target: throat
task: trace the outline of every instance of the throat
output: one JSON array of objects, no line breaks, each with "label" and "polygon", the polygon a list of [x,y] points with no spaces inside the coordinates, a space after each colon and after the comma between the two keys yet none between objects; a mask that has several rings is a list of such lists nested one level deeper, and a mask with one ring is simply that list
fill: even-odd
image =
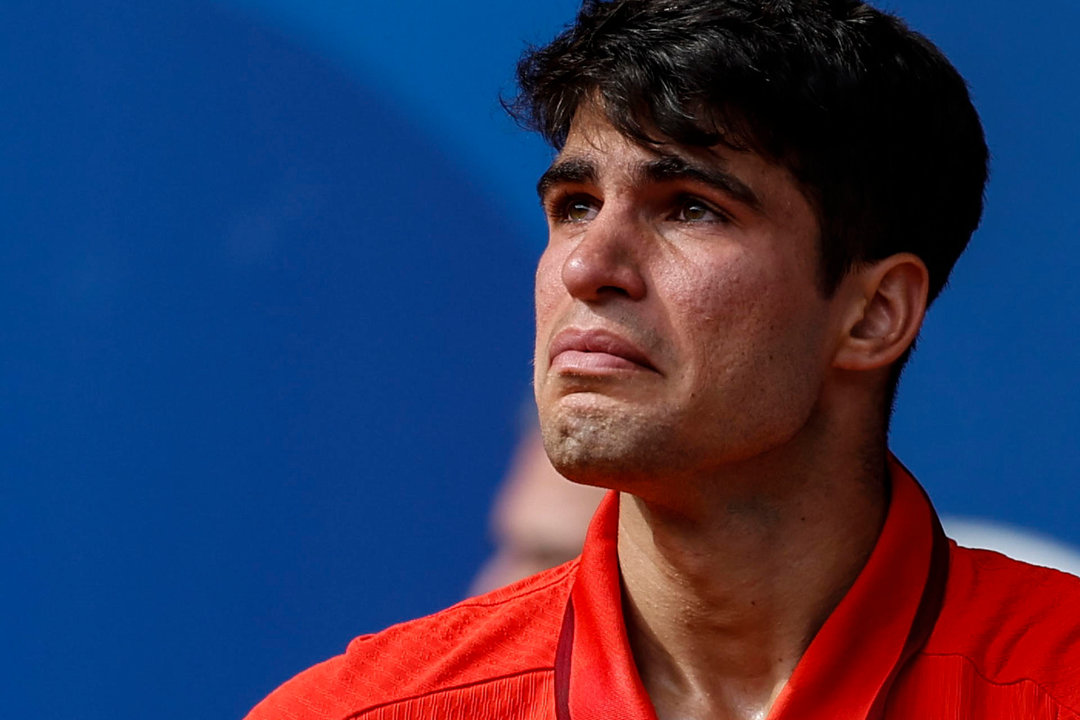
[{"label": "throat", "polygon": [[650,506],[637,497],[621,496],[618,551],[623,583],[624,615],[635,663],[660,720],[765,720],[812,640],[852,584],[869,557],[883,522],[884,507],[864,497],[865,506],[858,509],[833,501],[826,509],[790,504],[780,511],[767,508],[755,513],[715,512],[712,517],[721,519],[704,525]]},{"label": "throat", "polygon": [[625,616],[630,628],[631,649],[645,688],[660,720],[764,720],[790,677],[809,641],[770,637],[771,633],[754,633],[743,636],[726,628],[686,620],[682,627],[664,639],[648,625],[640,608],[624,597]]}]

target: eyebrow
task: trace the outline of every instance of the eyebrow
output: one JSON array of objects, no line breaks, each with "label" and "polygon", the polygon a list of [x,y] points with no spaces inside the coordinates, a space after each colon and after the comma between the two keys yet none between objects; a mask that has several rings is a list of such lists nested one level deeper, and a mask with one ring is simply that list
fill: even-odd
[{"label": "eyebrow", "polygon": [[552,187],[561,184],[582,184],[595,183],[598,176],[596,165],[590,160],[582,158],[573,158],[564,160],[558,160],[553,164],[542,174],[537,183],[536,192],[542,202]]},{"label": "eyebrow", "polygon": [[680,156],[674,155],[663,155],[658,158],[645,163],[640,171],[647,180],[659,183],[681,180],[688,180],[714,188],[732,197],[739,202],[755,210],[761,210],[761,200],[749,186],[734,175],[719,167],[691,162]]},{"label": "eyebrow", "polygon": [[[760,210],[762,206],[760,198],[746,183],[722,168],[707,164],[693,163],[678,155],[665,154],[653,160],[643,163],[637,171],[641,177],[651,182],[660,183],[687,180],[708,186],[726,194],[754,210]],[[597,182],[598,174],[596,163],[586,158],[569,158],[564,160],[558,160],[541,175],[536,187],[537,195],[542,201],[552,187],[561,184],[588,184]]]}]

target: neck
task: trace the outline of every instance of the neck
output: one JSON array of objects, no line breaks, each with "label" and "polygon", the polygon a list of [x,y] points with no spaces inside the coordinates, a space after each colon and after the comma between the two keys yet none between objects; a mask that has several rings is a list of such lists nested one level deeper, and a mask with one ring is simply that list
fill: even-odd
[{"label": "neck", "polygon": [[636,664],[660,718],[764,718],[811,640],[853,582],[869,556],[884,521],[887,501],[884,450],[863,461],[867,454],[852,454],[848,462],[779,463],[762,460],[697,479],[690,504],[658,503],[625,494],[621,497],[618,551],[624,586],[627,624]]}]

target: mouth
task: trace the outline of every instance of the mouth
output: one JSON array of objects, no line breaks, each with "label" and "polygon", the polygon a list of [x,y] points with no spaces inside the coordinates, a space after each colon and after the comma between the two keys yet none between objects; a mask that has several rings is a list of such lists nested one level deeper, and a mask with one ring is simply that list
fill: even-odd
[{"label": "mouth", "polygon": [[599,375],[630,371],[658,371],[644,352],[630,341],[612,332],[601,329],[588,330],[569,328],[558,333],[549,345],[549,368],[562,373],[582,375]]}]

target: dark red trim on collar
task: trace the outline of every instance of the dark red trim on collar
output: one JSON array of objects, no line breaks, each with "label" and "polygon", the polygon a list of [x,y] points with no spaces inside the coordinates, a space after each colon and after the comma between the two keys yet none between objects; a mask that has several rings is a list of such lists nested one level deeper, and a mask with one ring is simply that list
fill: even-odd
[{"label": "dark red trim on collar", "polygon": [[901,671],[928,640],[943,606],[948,575],[950,554],[948,539],[925,491],[913,478],[912,474],[893,455],[890,460],[912,480],[930,511],[932,542],[930,565],[926,582],[912,626],[899,661],[895,664],[867,716],[868,720],[880,720],[884,717],[891,689]]},{"label": "dark red trim on collar", "polygon": [[569,705],[569,694],[572,652],[575,627],[573,602],[568,600],[560,632],[555,661],[555,698],[556,720],[571,720]]},{"label": "dark red trim on collar", "polygon": [[[925,643],[940,611],[948,569],[948,544],[927,496],[897,459],[890,457],[891,498],[884,526],[870,558],[853,585],[814,638],[770,712],[769,720],[876,720],[882,716],[889,691],[900,670]],[[622,595],[617,554],[618,494],[608,493],[591,523],[560,636],[556,662],[555,687],[558,720],[657,720],[633,661],[622,613]]]}]

